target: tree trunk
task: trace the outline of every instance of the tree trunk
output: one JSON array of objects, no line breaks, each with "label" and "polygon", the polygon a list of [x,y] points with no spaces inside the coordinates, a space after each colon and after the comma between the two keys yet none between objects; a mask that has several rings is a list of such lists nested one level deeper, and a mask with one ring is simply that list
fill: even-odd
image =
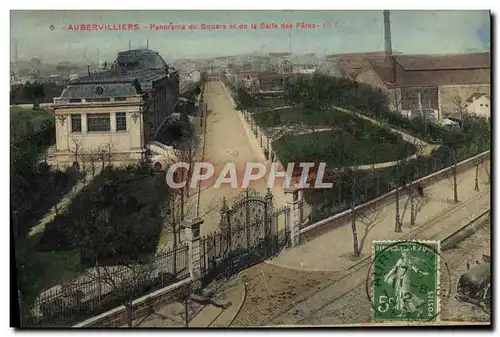
[{"label": "tree trunk", "polygon": [[355,203],[355,195],[356,177],[354,177],[351,192],[351,227],[353,235],[353,248],[354,256],[358,258],[360,254],[359,250],[359,246],[357,232],[356,224]]},{"label": "tree trunk", "polygon": [[133,327],[133,311],[132,300],[127,300],[125,304],[124,304],[127,310],[127,323],[128,327]]},{"label": "tree trunk", "polygon": [[396,185],[396,193],[395,191],[396,199],[396,206],[395,225],[395,232],[401,232],[401,223],[400,218],[399,199],[399,187],[400,186]]},{"label": "tree trunk", "polygon": [[479,191],[478,175],[479,173],[479,163],[476,164],[475,179],[475,191]]},{"label": "tree trunk", "polygon": [[457,203],[458,203],[458,194],[457,177],[457,171],[456,164],[454,164],[453,171],[453,175],[454,193],[454,202]]},{"label": "tree trunk", "polygon": [[414,226],[415,222],[415,213],[414,200],[413,185],[412,178],[410,178],[409,187],[408,185],[408,190],[410,205],[410,227]]},{"label": "tree trunk", "polygon": [[453,166],[452,170],[453,176],[454,197],[454,202],[457,203],[458,203],[458,191],[457,174],[457,170],[456,159],[455,150],[452,150],[452,156]]},{"label": "tree trunk", "polygon": [[351,225],[353,236],[353,249],[354,255],[355,257],[359,257],[359,246],[357,232],[356,223],[355,208],[355,204],[354,200],[352,200],[351,205]]}]

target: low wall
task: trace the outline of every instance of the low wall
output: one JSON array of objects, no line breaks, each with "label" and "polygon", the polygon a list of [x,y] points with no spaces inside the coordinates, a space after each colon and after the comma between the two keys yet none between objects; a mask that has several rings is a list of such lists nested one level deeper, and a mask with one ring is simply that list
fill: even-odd
[{"label": "low wall", "polygon": [[441,251],[448,250],[448,249],[456,247],[457,244],[461,242],[466,238],[470,236],[475,233],[478,229],[482,227],[488,219],[491,221],[491,210],[490,210],[483,213],[467,224],[442,240],[441,241]]},{"label": "low wall", "polygon": [[[349,224],[351,219],[351,210],[347,210],[345,211],[315,223],[300,230],[300,242],[301,244],[308,241],[333,229],[343,225]],[[355,207],[355,211],[362,211],[370,208],[379,207],[391,202],[395,199],[396,189],[395,189],[381,196]],[[446,178],[451,174],[452,167],[448,167],[432,174],[414,181],[413,184],[429,185]],[[475,166],[476,161],[482,159],[490,160],[490,151],[487,151],[463,161],[457,164],[457,175]],[[406,189],[402,186],[399,190],[400,196],[406,195]]]},{"label": "low wall", "polygon": [[[133,301],[133,319],[135,320],[142,317],[167,304],[182,298],[189,290],[191,282],[191,277],[183,280],[156,291]],[[118,307],[107,312],[89,319],[74,326],[74,328],[114,327],[122,326],[127,324],[128,320],[127,308],[123,305]]]}]

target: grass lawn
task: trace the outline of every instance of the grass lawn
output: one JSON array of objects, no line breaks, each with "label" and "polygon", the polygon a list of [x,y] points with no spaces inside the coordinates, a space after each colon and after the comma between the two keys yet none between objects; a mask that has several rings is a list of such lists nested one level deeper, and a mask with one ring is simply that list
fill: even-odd
[{"label": "grass lawn", "polygon": [[253,107],[248,109],[247,110],[251,112],[256,112],[263,111],[277,107],[280,107],[288,105],[284,98],[280,97],[267,97],[259,101],[258,99],[256,102],[256,106]]},{"label": "grass lawn", "polygon": [[368,127],[373,124],[364,120],[335,109],[327,110],[315,110],[299,108],[287,108],[268,112],[263,111],[254,113],[253,118],[258,125],[264,127],[276,127],[284,124],[288,122],[295,122],[310,126],[323,127],[345,125],[354,125],[357,127]]},{"label": "grass lawn", "polygon": [[78,251],[39,252],[29,248],[20,250],[16,259],[18,263],[18,268],[23,268],[22,272],[17,274],[22,278],[18,280],[24,293],[24,304],[27,308],[31,307],[39,294],[45,290],[63,282],[72,280],[79,275],[80,259],[80,255]]},{"label": "grass lawn", "polygon": [[29,120],[30,120],[33,125],[35,132],[39,130],[42,124],[45,120],[49,120],[54,118],[54,114],[46,110],[41,109],[36,111],[31,109],[18,106],[10,107],[10,120],[11,124],[24,123]]},{"label": "grass lawn", "polygon": [[329,128],[333,130],[300,135],[289,134],[277,140],[272,145],[283,164],[300,160],[309,160],[313,159],[327,162],[330,167],[336,167],[350,165],[363,165],[393,161],[409,156],[415,152],[415,147],[402,139],[400,135],[389,132],[367,120],[338,110],[314,110],[295,108],[285,108],[278,111],[254,113],[253,117],[257,124],[264,127],[277,127],[288,122],[297,122],[309,126],[319,128]]},{"label": "grass lawn", "polygon": [[[351,165],[363,165],[393,161],[402,158],[409,156],[415,152],[414,146],[393,135],[387,133],[380,129],[378,137],[366,137],[367,134],[345,132],[340,128],[334,131],[326,131],[296,136],[292,135],[287,135],[279,139],[273,143],[273,147],[276,151],[282,163],[295,162],[299,160],[310,160],[312,159],[326,162],[329,168]],[[386,136],[380,135],[384,132]]]}]

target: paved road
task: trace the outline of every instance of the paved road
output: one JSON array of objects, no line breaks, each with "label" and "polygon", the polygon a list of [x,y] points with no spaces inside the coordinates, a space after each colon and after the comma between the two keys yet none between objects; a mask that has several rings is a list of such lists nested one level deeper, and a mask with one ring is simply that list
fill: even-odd
[{"label": "paved road", "polygon": [[[225,164],[232,162],[236,165],[239,185],[241,183],[246,162],[258,162],[268,166],[270,162],[266,161],[263,153],[256,140],[251,136],[239,113],[235,110],[234,103],[227,90],[220,82],[208,82],[205,97],[209,111],[205,144],[204,160],[213,164],[216,168],[216,174],[220,173]],[[200,201],[200,214],[203,214],[205,220],[201,230],[204,234],[218,228],[220,217],[219,212],[223,196],[225,197],[230,207],[238,194],[243,192],[241,188],[231,188],[228,183],[218,188],[206,188],[202,190]],[[267,186],[263,179],[254,184],[250,182],[250,187],[254,188],[264,196]],[[279,199],[283,198],[283,190],[273,189],[276,207],[283,206]]]}]

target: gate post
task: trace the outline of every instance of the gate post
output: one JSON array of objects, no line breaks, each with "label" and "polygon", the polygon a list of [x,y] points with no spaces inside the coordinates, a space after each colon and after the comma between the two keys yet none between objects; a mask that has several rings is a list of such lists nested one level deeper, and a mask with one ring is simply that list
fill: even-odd
[{"label": "gate post", "polygon": [[294,191],[293,197],[294,196],[292,205],[291,228],[290,227],[291,246],[292,248],[300,244],[300,232],[301,214],[301,210],[303,206],[303,203],[300,197],[301,196],[298,191]]},{"label": "gate post", "polygon": [[271,248],[271,254],[274,254],[274,243],[272,235],[273,221],[272,215],[273,213],[273,196],[270,188],[268,188],[264,200],[264,239],[266,244],[270,244]]},{"label": "gate post", "polygon": [[201,265],[200,242],[200,226],[203,222],[203,220],[198,218],[194,218],[196,219],[182,221],[181,225],[182,225],[185,231],[185,237],[187,241],[188,245],[188,253],[189,273],[192,280],[192,290],[195,292],[201,289]]}]

